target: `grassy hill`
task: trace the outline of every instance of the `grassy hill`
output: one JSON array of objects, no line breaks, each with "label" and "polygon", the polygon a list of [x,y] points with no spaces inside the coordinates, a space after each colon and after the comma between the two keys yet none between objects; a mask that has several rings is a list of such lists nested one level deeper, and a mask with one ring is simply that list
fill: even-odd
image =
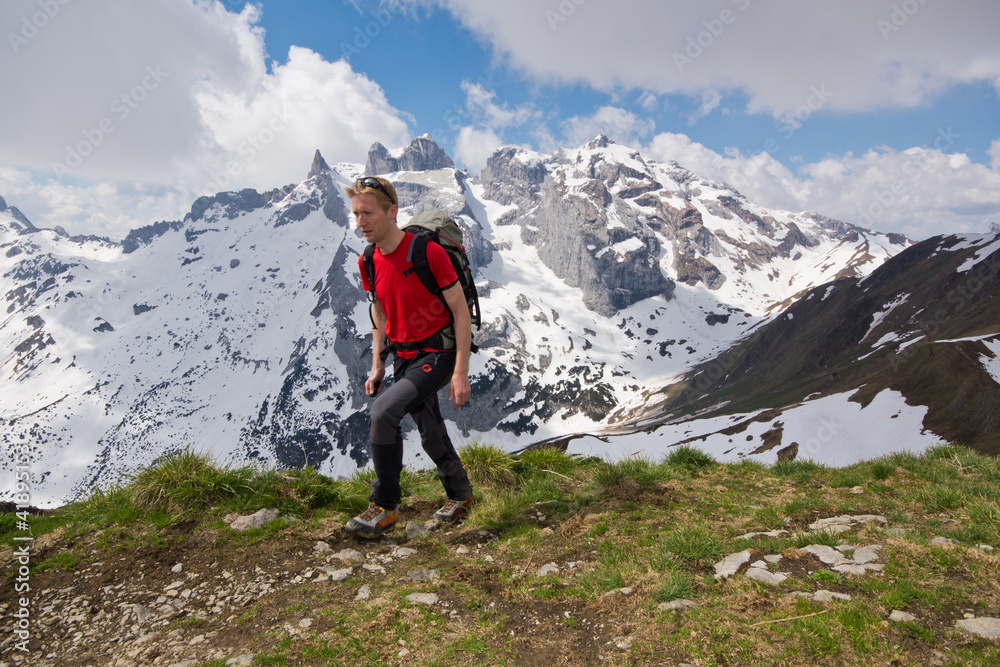
[{"label": "grassy hill", "polygon": [[[805,461],[719,464],[694,448],[678,447],[662,462],[633,457],[619,463],[575,459],[553,448],[513,455],[489,446],[469,445],[461,452],[482,500],[460,525],[422,528],[444,498],[434,471],[405,471],[401,521],[389,535],[368,543],[343,531],[343,522],[365,507],[370,475],[335,482],[310,470],[286,471],[228,468],[192,451],[177,453],[134,475],[130,482],[46,514],[4,514],[0,526],[5,571],[0,589],[2,615],[30,635],[26,645],[8,631],[0,642],[0,663],[12,665],[570,665],[1000,665],[1000,641],[972,635],[955,624],[968,617],[1000,617],[1000,534],[1000,462],[961,447],[940,446],[921,455],[897,454],[835,470]],[[877,553],[874,569],[845,574],[817,556],[831,546],[848,561],[862,553]],[[228,526],[233,514],[248,515],[262,508],[277,508],[281,517],[261,528],[240,532]],[[744,551],[748,559],[733,576],[716,578],[715,563]],[[752,562],[785,580],[773,585],[747,577]],[[817,521],[835,517],[856,517],[843,532],[817,528]],[[27,573],[17,562],[27,543]]]}]

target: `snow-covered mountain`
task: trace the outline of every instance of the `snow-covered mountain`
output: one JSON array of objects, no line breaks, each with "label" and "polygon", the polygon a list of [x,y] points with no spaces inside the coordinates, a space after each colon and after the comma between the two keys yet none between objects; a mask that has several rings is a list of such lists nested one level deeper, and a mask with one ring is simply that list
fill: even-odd
[{"label": "snow-covered mountain", "polygon": [[815,288],[723,354],[698,364],[673,383],[654,389],[612,415],[600,441],[584,436],[572,440],[574,453],[616,457],[638,450],[650,456],[686,442],[723,459],[746,457],[769,462],[779,458],[805,458],[831,465],[841,465],[895,451],[919,451],[943,441],[966,445],[984,454],[1000,456],[1000,235],[993,233],[930,238],[907,248],[864,277],[845,277]]},{"label": "snow-covered mountain", "polygon": [[[713,359],[815,288],[836,279],[864,277],[911,244],[903,236],[874,233],[812,213],[766,210],[727,185],[703,179],[675,163],[654,162],[601,136],[582,147],[541,154],[510,147],[497,150],[478,179],[458,169],[428,136],[399,151],[373,145],[367,164],[327,164],[318,152],[305,181],[263,193],[246,190],[199,198],[183,221],[161,221],[133,231],[120,243],[34,228],[24,215],[0,200],[1,290],[8,306],[0,330],[4,350],[0,404],[5,466],[13,467],[10,444],[30,443],[36,504],[58,504],[96,485],[106,485],[168,451],[190,446],[236,464],[252,461],[288,466],[312,465],[328,475],[348,474],[367,462],[367,399],[362,386],[370,365],[370,323],[356,268],[364,241],[353,225],[343,188],[364,173],[383,173],[396,183],[402,204],[401,223],[422,209],[443,208],[459,219],[477,276],[484,317],[472,366],[473,400],[457,412],[444,408],[458,442],[478,440],[516,449],[541,440],[606,429],[645,401],[700,362]],[[424,468],[419,446],[411,446],[409,461]]]}]

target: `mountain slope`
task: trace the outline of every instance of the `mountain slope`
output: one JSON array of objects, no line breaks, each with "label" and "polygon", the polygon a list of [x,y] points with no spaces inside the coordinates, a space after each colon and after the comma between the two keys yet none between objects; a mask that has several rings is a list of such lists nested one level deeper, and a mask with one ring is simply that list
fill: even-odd
[{"label": "mountain slope", "polygon": [[[364,243],[352,224],[343,188],[368,170],[407,169],[388,173],[401,197],[401,223],[418,211],[443,207],[460,221],[480,288],[485,320],[472,368],[473,402],[457,411],[445,410],[458,441],[483,440],[514,449],[538,440],[606,428],[612,415],[730,347],[799,296],[838,277],[862,277],[910,244],[902,237],[870,232],[814,214],[765,210],[728,186],[702,179],[674,163],[656,163],[601,136],[581,148],[543,155],[515,148],[499,149],[479,179],[457,170],[429,137],[395,153],[374,145],[367,164],[327,164],[317,152],[305,181],[262,193],[246,190],[199,198],[182,221],[160,221],[132,232],[120,243],[36,229],[14,208],[0,210],[1,265],[7,310],[0,331],[6,354],[0,367],[0,416],[4,443],[31,443],[37,500],[55,504],[97,485],[106,485],[167,452],[190,446],[227,461],[317,467],[328,475],[348,474],[367,462],[367,405],[361,386],[370,366],[370,323],[356,267]],[[419,447],[408,447],[409,464],[425,466]]]},{"label": "mountain slope", "polygon": [[[813,290],[731,350],[694,368],[681,382],[674,383],[649,398],[649,404],[618,414],[620,421],[640,423],[649,430],[683,421],[701,443],[711,440],[728,453],[773,460],[775,456],[826,458],[831,455],[820,450],[833,444],[815,436],[824,429],[814,425],[807,442],[788,433],[790,423],[816,413],[811,408],[840,396],[840,418],[831,417],[825,431],[843,438],[849,430],[848,418],[880,400],[885,428],[910,438],[909,447],[916,447],[921,436],[963,444],[987,454],[1000,455],[1000,300],[997,296],[1000,267],[1000,236],[966,236],[934,237],[906,249],[864,278],[844,278]],[[872,432],[872,421],[864,421],[868,434],[854,434],[868,443],[886,435]],[[681,440],[669,426],[666,440]],[[900,420],[895,429],[887,427],[892,419]],[[692,427],[691,416],[702,425]],[[735,435],[747,434],[745,443]]]}]

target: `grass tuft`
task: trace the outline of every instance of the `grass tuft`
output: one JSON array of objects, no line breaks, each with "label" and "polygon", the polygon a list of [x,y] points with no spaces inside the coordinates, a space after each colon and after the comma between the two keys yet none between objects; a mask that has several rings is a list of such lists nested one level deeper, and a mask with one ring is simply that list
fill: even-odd
[{"label": "grass tuft", "polygon": [[688,445],[681,445],[672,449],[669,454],[665,457],[664,462],[666,465],[691,471],[702,470],[718,464],[715,458],[699,449]]},{"label": "grass tuft", "polygon": [[471,443],[459,449],[459,455],[472,483],[489,486],[502,487],[513,486],[517,480],[513,470],[513,460],[510,454],[495,445],[488,445],[477,443]]}]

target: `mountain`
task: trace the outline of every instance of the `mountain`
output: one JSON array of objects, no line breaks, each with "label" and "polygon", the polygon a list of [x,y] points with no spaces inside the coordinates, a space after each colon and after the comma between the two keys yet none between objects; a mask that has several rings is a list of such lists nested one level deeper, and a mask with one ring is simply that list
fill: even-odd
[{"label": "mountain", "polygon": [[[642,402],[620,412],[611,420],[622,424],[618,432],[652,450],[685,442],[725,457],[758,455],[809,458],[820,462],[844,464],[861,456],[905,449],[917,450],[944,440],[996,457],[1000,452],[1000,234],[934,237],[907,248],[864,277],[845,277],[814,289],[725,353],[696,366],[679,381],[645,395]],[[619,439],[607,436],[605,446],[614,450]]]},{"label": "mountain", "polygon": [[[474,399],[457,412],[444,408],[459,441],[482,440],[513,449],[543,440],[604,431],[650,417],[646,405],[664,406],[661,388],[672,386],[697,363],[710,361],[831,281],[860,280],[911,245],[903,236],[876,233],[818,215],[765,209],[726,184],[706,180],[672,162],[655,162],[602,136],[581,147],[542,154],[512,147],[497,149],[478,178],[458,169],[428,136],[398,152],[374,144],[366,164],[328,164],[318,152],[304,181],[265,192],[246,189],[198,198],[182,221],[157,221],[116,242],[36,228],[6,202],[0,214],[3,290],[7,307],[0,334],[6,353],[1,365],[0,407],[5,445],[29,443],[37,503],[58,504],[180,448],[200,449],[224,461],[315,467],[329,475],[349,474],[367,462],[367,399],[361,386],[370,366],[370,324],[356,264],[365,243],[351,221],[343,188],[363,174],[381,173],[394,180],[402,204],[400,222],[425,209],[444,208],[460,222],[477,276],[484,317],[471,370]],[[407,447],[410,464],[426,467],[419,446]]]}]

